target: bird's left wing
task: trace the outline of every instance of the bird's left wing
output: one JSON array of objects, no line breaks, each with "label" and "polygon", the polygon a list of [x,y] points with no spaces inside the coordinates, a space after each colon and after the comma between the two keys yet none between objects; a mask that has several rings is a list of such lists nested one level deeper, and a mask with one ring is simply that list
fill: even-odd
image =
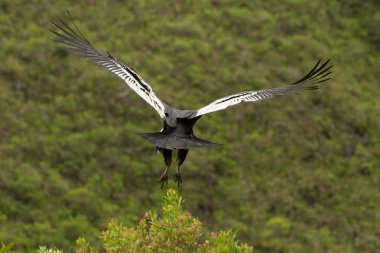
[{"label": "bird's left wing", "polygon": [[319,88],[319,84],[326,81],[330,79],[329,76],[332,72],[330,70],[332,67],[332,65],[328,65],[331,60],[328,60],[321,65],[319,60],[318,62],[312,70],[302,78],[296,82],[290,85],[281,87],[263,90],[255,91],[249,91],[237,93],[226,97],[221,98],[195,111],[190,117],[191,118],[197,117],[206,114],[213,112],[219,111],[238,104],[242,102],[255,102],[274,97],[274,96],[283,95],[290,93],[294,93],[298,92],[302,90],[313,90]]},{"label": "bird's left wing", "polygon": [[107,52],[107,54],[98,50],[84,37],[76,26],[74,22],[73,22],[75,29],[66,24],[62,19],[58,18],[60,23],[52,21],[52,22],[58,29],[58,31],[50,30],[55,36],[54,41],[65,45],[65,48],[79,56],[84,58],[104,67],[119,77],[134,91],[156,110],[163,119],[165,116],[165,105],[156,95],[149,84],[142,79],[132,68],[118,61]]}]

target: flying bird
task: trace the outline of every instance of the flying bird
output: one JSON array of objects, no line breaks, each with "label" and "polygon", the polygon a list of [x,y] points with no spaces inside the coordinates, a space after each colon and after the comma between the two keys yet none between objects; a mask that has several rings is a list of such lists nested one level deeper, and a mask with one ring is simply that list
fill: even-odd
[{"label": "flying bird", "polygon": [[178,186],[182,183],[181,166],[184,162],[190,148],[213,147],[220,145],[215,143],[198,138],[193,134],[193,128],[195,124],[201,116],[228,108],[244,102],[256,102],[270,98],[286,94],[297,93],[304,90],[313,90],[318,89],[320,84],[330,79],[331,69],[333,65],[330,64],[330,59],[322,63],[320,59],[315,66],[303,77],[297,81],[289,85],[274,88],[255,91],[246,91],[237,93],[226,97],[220,98],[201,108],[196,110],[182,110],[168,105],[158,98],[151,86],[128,65],[119,61],[108,52],[103,52],[95,48],[82,34],[73,21],[71,27],[62,20],[58,16],[58,20],[52,22],[56,29],[49,30],[54,34],[54,41],[64,45],[65,49],[72,52],[77,55],[95,63],[107,69],[121,79],[135,92],[150,105],[155,109],[163,121],[163,127],[160,132],[150,133],[141,133],[140,136],[150,143],[154,144],[159,152],[163,154],[165,165],[164,171],[158,182],[161,183],[161,188],[169,181],[168,170],[172,162],[172,154],[173,150],[178,149],[177,161],[177,169],[174,179]]}]

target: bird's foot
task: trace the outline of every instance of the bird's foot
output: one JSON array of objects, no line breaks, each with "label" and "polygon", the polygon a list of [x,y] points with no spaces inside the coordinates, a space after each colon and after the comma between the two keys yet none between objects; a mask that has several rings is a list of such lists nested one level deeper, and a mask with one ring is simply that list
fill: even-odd
[{"label": "bird's foot", "polygon": [[168,184],[169,176],[168,177],[167,173],[164,173],[159,180],[158,183],[161,183],[161,190],[165,184],[165,183]]},{"label": "bird's foot", "polygon": [[177,182],[177,186],[179,189],[180,185],[181,183],[182,185],[182,177],[181,173],[177,172],[175,175],[175,179],[174,177],[176,184]]}]

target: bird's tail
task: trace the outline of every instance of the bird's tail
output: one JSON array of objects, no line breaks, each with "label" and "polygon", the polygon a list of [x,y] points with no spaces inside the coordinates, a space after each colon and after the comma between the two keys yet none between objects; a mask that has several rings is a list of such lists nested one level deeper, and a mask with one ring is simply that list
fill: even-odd
[{"label": "bird's tail", "polygon": [[221,144],[218,144],[211,142],[195,137],[181,137],[173,135],[168,135],[164,133],[160,132],[155,132],[157,133],[139,133],[140,136],[147,141],[153,144],[157,147],[162,148],[173,150],[174,149],[186,149],[204,147],[214,147],[221,146]]}]

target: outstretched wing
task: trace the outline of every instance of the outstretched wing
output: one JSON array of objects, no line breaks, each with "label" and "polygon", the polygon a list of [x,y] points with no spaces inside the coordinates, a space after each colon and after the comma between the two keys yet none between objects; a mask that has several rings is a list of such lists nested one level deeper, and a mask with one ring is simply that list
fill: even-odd
[{"label": "outstretched wing", "polygon": [[263,90],[255,91],[250,91],[242,92],[218,99],[204,107],[195,111],[191,118],[196,117],[213,112],[225,109],[231,106],[237,105],[242,102],[255,102],[266,99],[271,98],[275,96],[298,92],[302,90],[313,90],[319,88],[319,84],[328,80],[332,78],[328,77],[332,73],[331,69],[333,65],[329,65],[330,60],[328,60],[322,64],[321,63],[320,59],[313,69],[301,79],[287,86]]},{"label": "outstretched wing", "polygon": [[155,109],[163,119],[165,116],[165,105],[156,95],[149,84],[146,82],[135,72],[128,66],[118,61],[107,52],[106,54],[98,50],[84,37],[76,26],[74,22],[73,23],[75,28],[72,28],[65,23],[62,19],[58,18],[59,22],[51,21],[58,29],[58,31],[50,30],[55,36],[53,40],[64,45],[66,49],[74,53],[79,56],[91,61],[106,68],[120,78],[134,91]]}]

